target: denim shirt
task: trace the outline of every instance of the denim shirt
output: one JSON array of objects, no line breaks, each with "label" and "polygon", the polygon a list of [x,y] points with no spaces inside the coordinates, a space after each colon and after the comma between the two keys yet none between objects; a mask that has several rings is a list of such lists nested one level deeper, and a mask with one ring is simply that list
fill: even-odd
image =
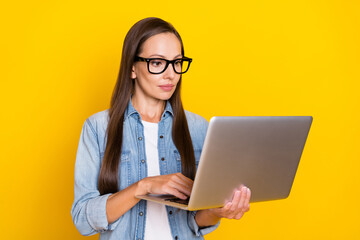
[{"label": "denim shirt", "polygon": [[[113,223],[109,224],[107,220],[106,209],[106,201],[111,194],[100,195],[98,188],[98,180],[100,169],[106,146],[106,131],[108,123],[108,109],[88,117],[84,123],[81,134],[75,164],[75,177],[74,200],[71,211],[73,221],[79,232],[83,235],[92,235],[100,232],[100,239],[125,239],[140,240],[144,239],[144,234],[146,221],[146,200],[141,200]],[[119,168],[119,191],[140,180],[147,177],[147,168],[143,127],[140,114],[135,110],[130,100],[124,116],[122,151]],[[168,101],[158,126],[158,145],[160,172],[163,175],[181,172],[181,160],[180,155],[172,140],[172,131],[173,111]],[[171,232],[174,239],[203,239],[204,235],[216,229],[219,224],[203,228],[199,228],[195,220],[196,213],[166,206]],[[198,165],[207,129],[208,123],[204,118],[191,112],[185,111],[186,116],[195,154],[196,168]]]}]

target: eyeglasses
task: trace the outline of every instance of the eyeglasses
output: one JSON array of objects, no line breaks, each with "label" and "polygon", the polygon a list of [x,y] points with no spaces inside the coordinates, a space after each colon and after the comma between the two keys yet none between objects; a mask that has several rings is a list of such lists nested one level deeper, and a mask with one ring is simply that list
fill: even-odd
[{"label": "eyeglasses", "polygon": [[153,74],[160,74],[164,72],[167,68],[169,64],[172,64],[174,72],[178,74],[182,74],[188,71],[190,64],[193,60],[190,58],[185,57],[177,59],[171,60],[169,60],[161,58],[145,58],[137,56],[136,56],[134,60],[137,61],[147,62],[147,67],[149,72]]}]

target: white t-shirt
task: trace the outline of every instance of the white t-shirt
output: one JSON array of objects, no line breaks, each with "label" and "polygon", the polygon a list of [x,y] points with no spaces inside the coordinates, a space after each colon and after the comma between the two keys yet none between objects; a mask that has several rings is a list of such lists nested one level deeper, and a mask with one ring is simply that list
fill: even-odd
[{"label": "white t-shirt", "polygon": [[[144,240],[168,240],[172,239],[172,236],[167,213],[165,205],[153,202],[147,201],[147,205]],[[142,121],[144,128],[145,151],[146,155],[147,163],[147,170],[148,176],[155,176],[160,175],[159,158],[157,145],[158,139],[158,124]]]}]

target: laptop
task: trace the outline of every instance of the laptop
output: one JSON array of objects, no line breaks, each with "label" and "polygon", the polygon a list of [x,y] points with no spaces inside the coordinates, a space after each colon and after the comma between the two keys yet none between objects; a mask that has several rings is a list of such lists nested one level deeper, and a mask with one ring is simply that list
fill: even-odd
[{"label": "laptop", "polygon": [[137,196],[137,198],[156,202],[186,210],[192,211],[211,208],[223,207],[226,200],[231,200],[234,190],[242,184],[250,188],[251,192],[250,202],[256,202],[283,199],[289,196],[298,166],[312,121],[312,116],[272,116],[270,117],[215,117],[211,118],[204,143],[197,172],[194,181],[191,196],[185,201],[170,195],[156,195],[152,194]]}]

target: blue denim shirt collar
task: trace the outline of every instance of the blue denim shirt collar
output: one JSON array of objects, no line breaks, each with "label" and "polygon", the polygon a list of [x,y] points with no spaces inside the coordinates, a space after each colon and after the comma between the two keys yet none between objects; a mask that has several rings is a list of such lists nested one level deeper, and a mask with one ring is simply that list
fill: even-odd
[{"label": "blue denim shirt collar", "polygon": [[[137,117],[138,119],[140,116],[140,115],[137,110],[133,107],[132,102],[130,97],[130,99],[124,115],[125,116],[124,120],[125,119],[133,115]],[[162,115],[162,119],[163,119],[167,117],[171,114],[172,117],[174,115],[173,110],[169,101],[166,101],[166,103],[164,111]]]}]

